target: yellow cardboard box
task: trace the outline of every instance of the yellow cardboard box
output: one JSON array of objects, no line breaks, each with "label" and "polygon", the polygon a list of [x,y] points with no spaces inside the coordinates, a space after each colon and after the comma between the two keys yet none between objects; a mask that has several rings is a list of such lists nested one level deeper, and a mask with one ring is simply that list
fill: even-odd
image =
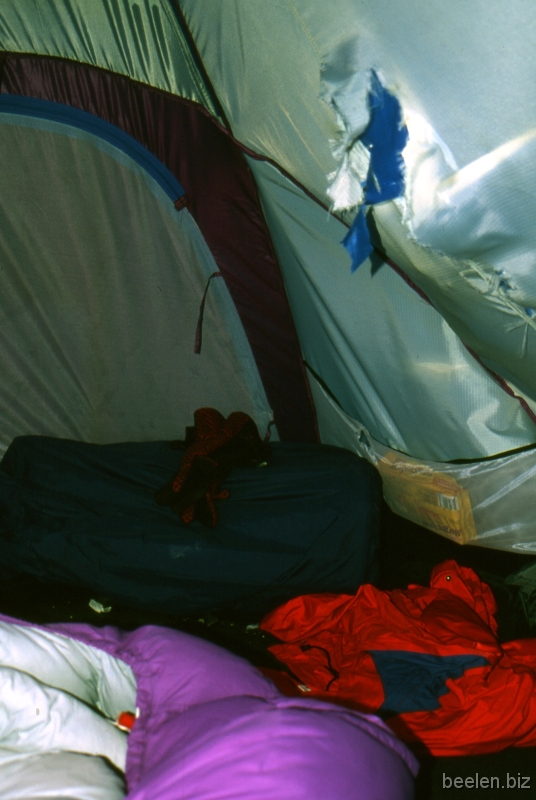
[{"label": "yellow cardboard box", "polygon": [[384,498],[392,510],[424,527],[461,544],[465,544],[477,536],[468,491],[458,484],[455,479],[428,466],[404,457],[399,453],[389,452],[375,464],[383,479]]}]

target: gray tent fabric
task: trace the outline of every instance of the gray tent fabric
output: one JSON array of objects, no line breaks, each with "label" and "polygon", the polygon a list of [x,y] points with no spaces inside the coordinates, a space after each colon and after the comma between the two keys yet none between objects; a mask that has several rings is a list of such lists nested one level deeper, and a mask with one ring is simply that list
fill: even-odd
[{"label": "gray tent fabric", "polygon": [[[534,110],[528,99],[534,92],[531,79],[526,77],[525,68],[531,57],[535,18],[533,8],[526,3],[518,4],[516,15],[505,15],[500,3],[483,12],[479,6],[464,10],[462,31],[457,4],[429,3],[425,13],[411,6],[386,15],[386,3],[380,2],[371,7],[359,6],[359,33],[331,57],[336,61],[348,60],[346,50],[353,48],[355,68],[351,83],[330,82],[325,74],[325,95],[338,110],[344,136],[353,127],[359,95],[354,89],[358,77],[379,69],[383,81],[400,100],[409,139],[403,154],[406,188],[400,200],[379,205],[373,213],[386,252],[426,294],[454,331],[506,385],[507,390],[519,395],[529,415],[534,414],[533,359],[534,316],[533,235],[534,187]],[[360,146],[358,131],[346,148],[343,159],[349,163],[351,153]],[[506,46],[516,57],[498,59]],[[333,196],[334,183],[327,192]]]},{"label": "gray tent fabric", "polygon": [[[425,463],[438,474],[447,473],[459,459],[495,459],[493,490],[482,501],[484,486],[457,476],[472,505],[476,534],[469,541],[495,547],[530,547],[534,540],[525,511],[507,501],[512,486],[530,485],[530,469],[508,453],[536,443],[534,231],[534,85],[531,66],[536,12],[529,0],[518,0],[508,9],[497,0],[486,5],[432,0],[425,6],[356,0],[287,0],[273,5],[256,0],[204,0],[157,0],[149,5],[126,0],[108,0],[88,10],[82,0],[62,0],[43,8],[27,0],[0,3],[0,50],[63,58],[102,69],[197,103],[247,153],[280,264],[317,405],[319,427],[326,443],[340,411],[357,430],[366,430],[391,463]],[[88,401],[86,374],[90,360],[75,336],[71,359],[60,364],[53,352],[59,333],[48,319],[49,343],[37,331],[37,316],[25,310],[34,338],[16,345],[18,328],[11,312],[4,328],[11,380],[3,447],[15,433],[35,431],[86,438],[162,435],[172,426],[162,415],[164,361],[148,411],[153,423],[141,421],[147,391],[124,416],[118,411],[141,385],[154,381],[157,366],[149,365],[149,340],[130,350],[113,324],[89,348],[103,360],[91,380],[115,388],[119,362],[130,365],[130,379],[122,373],[114,411],[102,389]],[[362,179],[369,157],[362,142],[371,114],[369,91],[373,75],[398,103],[409,140],[402,154],[405,189],[396,199],[375,205],[372,213],[379,250],[351,276],[348,256],[340,243],[363,205]],[[271,414],[241,331],[232,323],[233,348],[242,366],[225,371],[229,405],[236,403],[229,377],[262,427]],[[10,205],[6,250],[34,245],[30,261],[35,265],[46,226],[34,206],[17,216]],[[493,525],[480,525],[478,510],[493,497],[519,534],[492,535]],[[154,228],[140,226],[140,256],[153,263],[172,263]],[[123,220],[135,194],[105,193],[106,175],[99,166],[87,183],[102,175],[100,199]],[[160,347],[173,318],[150,294],[151,306],[138,320],[156,319],[152,343]],[[125,300],[134,287],[107,272],[106,287],[97,295],[104,308],[113,288]],[[103,222],[92,242],[116,241],[117,260],[129,243]],[[16,399],[21,381],[30,387],[31,400],[18,412]],[[13,368],[23,351],[36,353],[32,366]],[[213,280],[206,303],[218,300],[225,287]],[[55,376],[46,392],[42,387],[41,357],[45,351],[46,376]],[[88,408],[99,408],[100,427],[87,426]],[[103,342],[117,342],[115,363],[108,363]],[[336,399],[336,408],[322,401],[315,380]],[[197,382],[195,360],[183,367]],[[350,432],[344,446],[359,450]],[[384,470],[386,498],[393,502]],[[56,276],[62,286],[66,262]],[[62,328],[78,329],[71,318]],[[484,465],[472,472],[488,475]],[[233,310],[221,312],[229,321]]]},{"label": "gray tent fabric", "polygon": [[2,291],[0,295],[1,445],[4,451],[16,434],[37,433],[97,442],[181,438],[197,407],[215,405],[226,415],[239,408],[250,414],[264,433],[272,417],[251,351],[230,296],[222,280],[211,281],[204,311],[202,352],[195,354],[194,348],[201,301],[210,276],[217,272],[216,264],[188,210],[178,211],[153,178],[130,157],[101,138],[61,123],[13,114],[2,114],[1,148],[3,167],[0,177],[4,221],[0,229],[2,257]]}]

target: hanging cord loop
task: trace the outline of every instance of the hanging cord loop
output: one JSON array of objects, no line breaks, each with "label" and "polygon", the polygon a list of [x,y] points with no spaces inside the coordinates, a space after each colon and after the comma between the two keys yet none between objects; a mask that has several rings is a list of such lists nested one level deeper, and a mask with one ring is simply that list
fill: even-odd
[{"label": "hanging cord loop", "polygon": [[198,320],[196,330],[194,348],[194,353],[200,355],[202,343],[202,331],[206,299],[211,280],[216,277],[222,277],[222,273],[218,271],[213,273],[208,279],[200,306]]}]

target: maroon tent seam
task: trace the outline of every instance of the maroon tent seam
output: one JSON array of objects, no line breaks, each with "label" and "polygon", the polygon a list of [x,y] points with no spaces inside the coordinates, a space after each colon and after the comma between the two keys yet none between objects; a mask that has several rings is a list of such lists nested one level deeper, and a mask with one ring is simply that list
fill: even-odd
[{"label": "maroon tent seam", "polygon": [[[200,228],[226,281],[250,343],[281,439],[291,441],[319,441],[316,414],[295,326],[272,240],[264,218],[256,184],[243,153],[223,126],[199,104],[104,69],[62,58],[10,52],[6,61],[2,91],[63,103],[94,113],[126,131],[157,156],[177,178],[188,195],[189,209]],[[195,150],[203,155],[194,166],[189,162]]]},{"label": "maroon tent seam", "polygon": [[202,78],[211,100],[218,114],[223,121],[229,132],[233,132],[230,123],[224,109],[219,100],[211,80],[207,72],[193,36],[187,22],[183,11],[179,4],[178,0],[170,0],[170,4],[174,10],[181,30],[186,39],[191,55]]},{"label": "maroon tent seam", "polygon": [[[79,62],[59,56],[38,54],[29,52],[0,51],[0,56],[28,58],[71,63],[93,70],[124,79],[146,91],[166,96],[173,100],[196,108],[198,112],[203,114],[230,139],[237,148],[253,159],[271,164],[275,168],[287,179],[303,192],[306,196],[348,228],[352,227],[336,215],[336,213],[290,173],[276,160],[268,156],[258,153],[247,146],[234,136],[232,130],[215,117],[207,108],[198,102],[175,94],[119,73],[115,73],[109,69],[84,62]],[[222,108],[222,119],[226,119]]]},{"label": "maroon tent seam", "polygon": [[[96,71],[122,78],[132,84],[137,85],[145,91],[168,97],[185,105],[190,105],[212,122],[233,144],[245,154],[256,160],[269,163],[322,209],[335,216],[329,207],[298,181],[279,164],[275,160],[257,153],[249,148],[234,137],[232,133],[218,120],[213,117],[210,112],[197,102],[179,97],[169,92],[112,72],[104,68],[72,61],[56,56],[47,56],[30,53],[16,53],[0,52],[0,87],[4,65],[8,56],[12,57],[72,63]],[[505,380],[484,363],[478,354],[458,336],[463,346],[507,394],[518,401],[531,420],[536,423],[536,415],[524,399],[515,393]],[[391,259],[379,248],[375,246],[374,250],[417,294],[437,311],[435,307],[423,290]],[[303,360],[301,358],[301,367],[304,378],[304,385],[313,413],[313,423],[315,431],[315,440],[319,440],[318,426],[311,389],[305,371]],[[268,232],[273,257],[277,261],[271,238]],[[255,182],[252,178],[256,193],[258,199],[258,190]],[[346,222],[336,217],[346,227],[350,227]],[[249,174],[252,172],[246,164]]]}]

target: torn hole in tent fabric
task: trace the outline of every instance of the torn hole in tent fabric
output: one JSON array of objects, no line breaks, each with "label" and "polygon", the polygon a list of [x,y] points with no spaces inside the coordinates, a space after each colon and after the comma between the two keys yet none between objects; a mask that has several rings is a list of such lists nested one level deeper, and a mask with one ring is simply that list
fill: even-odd
[{"label": "torn hole in tent fabric", "polygon": [[339,163],[337,170],[328,177],[329,185],[326,193],[332,201],[332,211],[357,208],[357,214],[343,242],[352,259],[352,272],[373,252],[365,216],[365,207],[394,199],[404,193],[404,164],[402,153],[407,143],[408,134],[398,99],[386,89],[375,70],[359,70],[356,44],[348,41],[338,49],[322,73],[322,97],[335,111],[340,131],[340,139],[330,142],[333,156]]},{"label": "torn hole in tent fabric", "polygon": [[[342,132],[339,141],[331,142],[332,154],[339,163],[337,171],[327,177],[330,183],[327,193],[333,202],[332,211],[357,207],[358,213],[344,242],[352,257],[352,270],[370,254],[370,248],[362,208],[363,204],[395,200],[401,209],[403,228],[410,239],[434,253],[454,259],[458,270],[464,270],[464,264],[475,264],[485,283],[484,293],[496,293],[514,312],[531,321],[535,288],[530,280],[532,261],[530,255],[535,249],[532,219],[531,187],[536,131],[530,130],[460,168],[449,148],[424,117],[385,89],[374,70],[367,71],[359,61],[357,42],[347,43],[332,55],[329,69],[322,74],[323,83],[322,96],[333,108]],[[366,179],[357,153],[363,148],[370,148],[370,164]],[[385,165],[394,170],[396,187],[386,191],[392,181],[382,172]],[[368,74],[368,96],[362,91]],[[507,186],[519,186],[513,196]],[[367,122],[363,104],[368,105],[369,117]],[[394,110],[395,125],[388,113]]]}]

